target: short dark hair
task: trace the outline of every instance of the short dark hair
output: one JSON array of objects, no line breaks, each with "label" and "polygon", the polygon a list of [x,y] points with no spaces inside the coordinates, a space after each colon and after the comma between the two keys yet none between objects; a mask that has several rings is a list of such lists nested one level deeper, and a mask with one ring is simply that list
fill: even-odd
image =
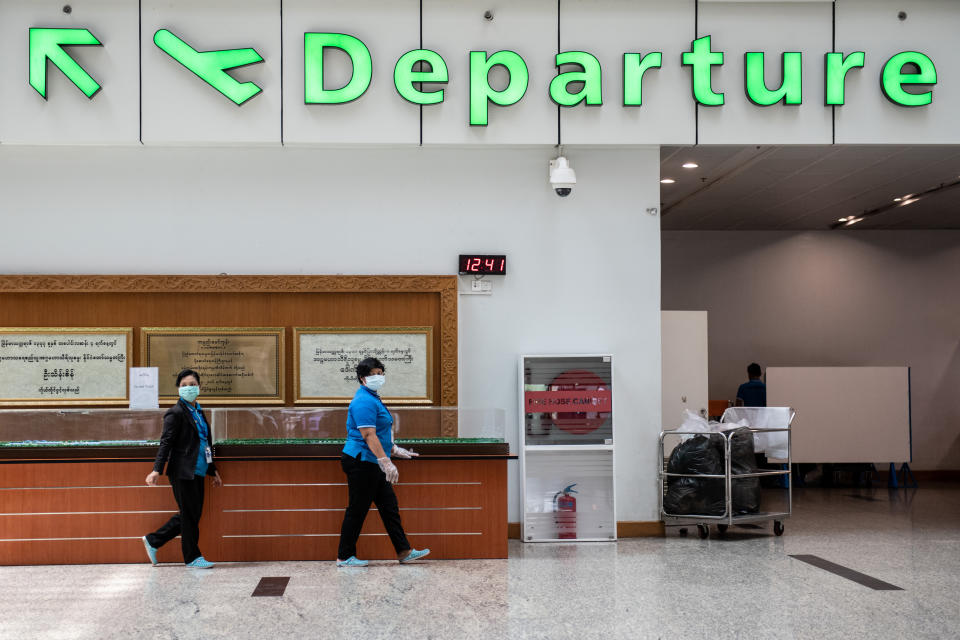
[{"label": "short dark hair", "polygon": [[364,378],[368,376],[374,368],[379,368],[385,372],[385,368],[382,362],[373,357],[368,357],[360,361],[356,368],[356,373],[358,382],[362,383]]},{"label": "short dark hair", "polygon": [[175,386],[179,387],[182,380],[187,377],[191,376],[195,377],[199,385],[200,379],[200,375],[194,370],[188,368],[182,370],[177,374]]},{"label": "short dark hair", "polygon": [[751,378],[761,378],[762,372],[760,365],[754,362],[750,364],[747,368],[748,376]]}]

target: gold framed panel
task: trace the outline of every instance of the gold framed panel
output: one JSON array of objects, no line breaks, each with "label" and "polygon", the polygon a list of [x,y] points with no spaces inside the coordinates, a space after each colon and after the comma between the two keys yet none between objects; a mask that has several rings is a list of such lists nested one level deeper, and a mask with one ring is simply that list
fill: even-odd
[{"label": "gold framed panel", "polygon": [[225,405],[285,404],[285,328],[169,327],[145,327],[140,329],[141,367],[157,366],[160,371],[160,402],[175,402],[178,397],[170,377],[184,368],[195,369],[201,376],[201,398],[204,402]]},{"label": "gold framed panel", "polygon": [[0,302],[6,294],[68,294],[89,293],[132,294],[181,293],[185,291],[216,294],[223,293],[417,293],[432,292],[438,294],[440,302],[438,368],[443,383],[439,390],[439,403],[444,406],[456,406],[458,402],[458,313],[458,277],[454,275],[255,275],[133,275],[69,274],[25,275],[0,275]]},{"label": "gold framed panel", "polygon": [[[21,397],[0,397],[0,406],[23,406],[30,407],[82,405],[109,406],[127,405],[129,401],[129,375],[133,338],[133,327],[0,327],[0,387],[7,388],[13,386],[4,380],[4,361],[12,362],[23,361],[41,368],[43,364],[60,361],[62,365],[43,367],[42,381],[51,387],[73,389],[62,385],[74,385],[77,380],[76,366],[84,364],[89,376],[102,376],[106,373],[114,373],[117,379],[113,383],[118,390],[122,386],[123,394],[117,394],[105,384],[105,395],[84,396],[79,385],[74,397],[42,397],[25,395]],[[109,338],[102,338],[91,343],[73,344],[77,340],[63,341],[51,345],[46,342],[27,345],[45,349],[54,348],[57,352],[47,356],[36,354],[6,356],[3,352],[8,346],[21,346],[10,344],[5,336],[14,336],[20,339],[27,336],[116,336],[112,343],[106,343]],[[87,348],[102,351],[113,350],[113,353],[79,353]],[[122,362],[122,366],[108,366],[111,361]],[[13,373],[20,381],[22,374]],[[122,349],[122,353],[115,353],[116,348]],[[44,393],[42,385],[37,393]]]},{"label": "gold framed panel", "polygon": [[[356,389],[355,366],[363,357],[374,356],[384,362],[388,376],[397,376],[397,372],[391,373],[391,360],[395,366],[411,354],[396,347],[366,348],[360,352],[353,343],[346,347],[331,344],[330,363],[343,363],[339,371],[326,371],[328,377],[341,373],[352,381],[349,393],[334,393],[319,395],[310,395],[303,392],[304,370],[302,359],[302,337],[307,336],[325,335],[360,336],[374,334],[391,334],[413,336],[423,336],[425,344],[421,355],[424,364],[422,372],[411,372],[419,379],[422,374],[423,390],[399,395],[383,395],[383,402],[393,404],[432,404],[434,400],[433,389],[434,356],[433,351],[433,327],[324,327],[318,328],[294,327],[294,404],[348,404],[352,399]],[[412,386],[414,382],[401,378],[400,385]],[[389,383],[385,390],[389,391]]]}]

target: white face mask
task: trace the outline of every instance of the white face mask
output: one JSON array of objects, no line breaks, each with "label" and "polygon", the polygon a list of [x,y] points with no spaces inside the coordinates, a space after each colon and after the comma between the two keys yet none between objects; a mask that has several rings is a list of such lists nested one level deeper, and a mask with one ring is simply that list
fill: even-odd
[{"label": "white face mask", "polygon": [[373,391],[377,391],[384,385],[385,381],[385,376],[381,374],[376,375],[370,375],[365,377],[365,386]]}]

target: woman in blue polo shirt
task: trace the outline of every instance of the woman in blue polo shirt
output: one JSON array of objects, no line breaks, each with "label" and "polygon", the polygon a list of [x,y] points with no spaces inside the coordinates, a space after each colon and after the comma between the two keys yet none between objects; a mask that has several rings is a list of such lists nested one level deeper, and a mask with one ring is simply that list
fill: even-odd
[{"label": "woman in blue polo shirt", "polygon": [[342,452],[341,465],[348,481],[349,499],[342,525],[338,553],[337,566],[365,567],[369,562],[356,558],[356,547],[362,526],[372,503],[376,504],[378,512],[397,554],[398,562],[405,563],[424,557],[429,553],[429,549],[417,550],[410,547],[402,527],[398,504],[392,485],[398,482],[399,473],[390,456],[408,459],[419,455],[393,444],[392,433],[393,419],[381,400],[378,391],[385,383],[383,364],[377,358],[366,358],[357,365],[356,372],[360,385],[348,409],[346,443]]}]

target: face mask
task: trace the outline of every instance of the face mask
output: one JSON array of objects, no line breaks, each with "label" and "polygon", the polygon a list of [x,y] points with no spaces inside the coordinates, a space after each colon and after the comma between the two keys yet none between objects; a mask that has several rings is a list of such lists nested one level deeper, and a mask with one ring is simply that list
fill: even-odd
[{"label": "face mask", "polygon": [[377,391],[384,385],[385,381],[385,375],[370,375],[365,378],[365,386],[373,391]]},{"label": "face mask", "polygon": [[199,394],[199,386],[183,386],[178,389],[179,394],[180,398],[181,398],[187,402],[194,402]]}]

